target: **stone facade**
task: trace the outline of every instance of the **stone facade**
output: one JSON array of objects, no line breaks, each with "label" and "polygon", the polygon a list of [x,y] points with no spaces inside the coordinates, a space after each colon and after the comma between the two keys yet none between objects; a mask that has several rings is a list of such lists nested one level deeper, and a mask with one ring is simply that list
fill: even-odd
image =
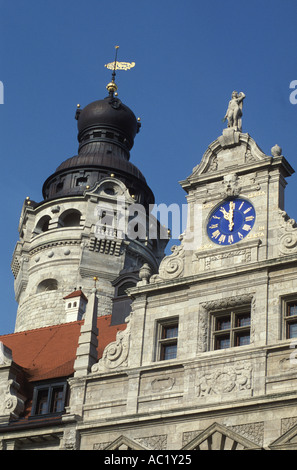
[{"label": "stone facade", "polygon": [[[52,206],[24,210],[27,232],[21,249],[18,245],[15,253],[14,264],[19,266],[16,282],[20,306],[17,329],[28,328],[32,323],[28,312],[32,309],[39,324],[45,324],[41,316],[43,305],[33,287],[46,278],[51,278],[54,264],[59,265],[61,278],[57,279],[62,297],[72,284],[82,283],[89,300],[84,327],[81,332],[73,376],[68,379],[70,394],[69,403],[60,423],[50,428],[0,433],[3,448],[110,450],[120,449],[151,450],[297,449],[297,433],[297,367],[294,336],[289,334],[292,318],[288,318],[287,306],[297,300],[297,226],[284,211],[284,191],[286,179],[294,172],[278,147],[273,147],[272,156],[265,155],[250,136],[231,126],[210,145],[190,176],[180,183],[187,193],[188,207],[188,225],[179,245],[172,248],[172,254],[164,258],[157,269],[144,246],[137,252],[138,266],[145,264],[137,286],[128,290],[132,301],[132,311],[126,321],[127,325],[105,349],[98,362],[94,355],[97,334],[94,320],[98,313],[95,298],[106,314],[108,307],[103,305],[102,294],[91,287],[83,273],[99,274],[104,280],[103,290],[106,298],[112,295],[109,284],[123,266],[121,257],[113,254],[114,265],[107,264],[104,248],[96,250],[92,241],[94,224],[92,198],[99,198],[100,185],[91,193],[87,192],[75,205],[85,216],[79,227],[67,229],[54,225],[52,231],[31,237],[38,218],[52,210]],[[256,216],[253,227],[239,243],[219,244],[208,236],[207,228],[211,211],[223,201],[230,201],[237,197],[254,205]],[[179,332],[169,341],[176,346],[176,356],[166,360],[159,354],[164,344],[160,330],[166,325],[175,325]],[[57,317],[55,312],[65,312],[53,292],[49,291],[43,299],[48,312],[52,308],[51,322],[66,320],[63,316]],[[0,360],[0,372],[6,380],[11,380],[6,368],[11,364],[9,358]],[[225,336],[227,329],[229,337],[229,347],[216,347]],[[56,200],[60,212],[66,209],[66,202]],[[237,320],[247,318],[249,322],[241,324]],[[248,342],[240,343],[241,337],[248,338]],[[6,388],[1,395],[13,393]],[[2,416],[10,415],[6,409]]]}]

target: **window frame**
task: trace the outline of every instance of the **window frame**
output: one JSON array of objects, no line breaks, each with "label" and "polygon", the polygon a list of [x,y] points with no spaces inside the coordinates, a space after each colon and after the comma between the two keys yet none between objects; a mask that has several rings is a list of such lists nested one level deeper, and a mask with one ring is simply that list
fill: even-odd
[{"label": "window frame", "polygon": [[[163,319],[157,321],[157,331],[156,348],[155,361],[166,361],[173,360],[177,359],[178,353],[178,343],[179,321],[179,317],[173,317],[171,318]],[[175,346],[176,350],[176,353],[174,357],[166,358],[166,348],[171,346]],[[175,336],[168,336],[164,335],[166,329],[171,329],[176,327],[177,333]]]},{"label": "window frame", "polygon": [[295,304],[297,308],[297,294],[294,295],[289,297],[284,298],[283,301],[282,315],[283,319],[283,339],[288,340],[297,339],[297,335],[295,336],[290,336],[289,332],[289,328],[290,326],[296,324],[297,326],[297,314],[295,315],[289,315],[288,313],[288,309],[290,305],[291,304]]},{"label": "window frame", "polygon": [[[247,346],[251,344],[251,306],[249,305],[238,308],[235,307],[212,313],[212,340],[211,349],[215,351],[237,347]],[[217,328],[217,325],[224,320],[226,322],[227,318],[229,323],[229,328]],[[248,324],[238,325],[238,321],[241,317],[248,317],[249,321]],[[239,344],[241,336],[249,336],[249,342],[245,344]],[[229,341],[229,345],[226,347],[219,347],[219,341],[225,340]]]},{"label": "window frame", "polygon": [[[67,395],[67,381],[62,381],[58,382],[52,382],[50,383],[37,385],[34,387],[32,403],[31,417],[37,417],[54,416],[58,416],[65,412],[66,401]],[[62,411],[52,411],[53,402],[54,398],[54,393],[55,389],[62,389]],[[40,413],[38,408],[40,403],[39,398],[41,394],[47,390],[47,399],[42,401],[46,404],[46,412]]]}]

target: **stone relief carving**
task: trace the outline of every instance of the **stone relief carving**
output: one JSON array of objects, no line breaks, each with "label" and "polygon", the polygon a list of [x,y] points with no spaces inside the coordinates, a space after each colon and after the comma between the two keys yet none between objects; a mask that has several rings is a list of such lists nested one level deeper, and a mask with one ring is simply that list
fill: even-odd
[{"label": "stone relief carving", "polygon": [[297,225],[295,220],[290,218],[285,211],[279,210],[279,214],[281,217],[281,222],[279,232],[278,231],[279,249],[280,253],[285,255],[297,252]]},{"label": "stone relief carving", "polygon": [[222,197],[234,196],[238,196],[240,194],[241,190],[241,186],[239,186],[239,178],[237,174],[235,173],[230,173],[232,174],[225,175],[223,178],[224,191],[221,194]]},{"label": "stone relief carving", "polygon": [[182,439],[182,447],[183,447],[191,441],[198,435],[203,431],[201,430],[194,430],[196,431],[191,431],[183,432]]},{"label": "stone relief carving", "polygon": [[107,442],[97,443],[93,444],[93,450],[103,450],[110,445],[112,441],[105,441]]},{"label": "stone relief carving", "polygon": [[135,439],[135,441],[139,443],[149,449],[156,450],[166,450],[167,448],[167,435],[154,435],[156,436],[152,436],[140,438]]},{"label": "stone relief carving", "polygon": [[291,417],[289,418],[285,418],[281,420],[281,433],[283,434],[290,430],[292,428],[297,424],[297,417]]},{"label": "stone relief carving", "polygon": [[69,428],[71,429],[65,429],[63,439],[63,449],[66,450],[78,450],[79,448],[79,434],[77,430],[73,428]]},{"label": "stone relief carving", "polygon": [[[264,422],[257,422],[253,423],[238,425],[230,426],[226,427],[239,435],[244,437],[261,446],[263,445],[264,435]],[[183,447],[202,432],[201,430],[194,430],[196,431],[183,432],[183,438],[182,445]]]},{"label": "stone relief carving", "polygon": [[245,363],[239,363],[232,366],[228,365],[218,368],[214,368],[214,371],[199,372],[196,388],[196,393],[198,397],[202,397],[210,395],[214,395],[227,394],[233,392],[238,392],[251,390],[252,386],[252,369],[250,365]]},{"label": "stone relief carving", "polygon": [[93,365],[91,369],[93,373],[110,371],[116,369],[120,367],[127,367],[127,361],[129,352],[130,340],[130,317],[127,317],[126,321],[127,325],[126,329],[118,332],[116,337],[116,341],[109,343],[104,350],[102,358],[97,363]]},{"label": "stone relief carving", "polygon": [[175,383],[175,379],[171,377],[164,377],[162,378],[154,379],[151,384],[152,391],[155,392],[161,392],[172,389]]},{"label": "stone relief carving", "polygon": [[251,262],[251,250],[249,249],[240,249],[242,250],[231,251],[224,253],[218,254],[211,256],[207,257],[204,259],[205,267],[206,270],[210,270],[212,262],[217,260],[229,258],[233,258],[239,256],[241,256],[241,262],[247,263],[246,262]]},{"label": "stone relief carving", "polygon": [[209,163],[208,170],[210,172],[216,171],[218,167],[217,155],[214,154],[211,159]]},{"label": "stone relief carving", "polygon": [[[24,408],[25,398],[19,395],[20,386],[14,379],[9,379],[6,384],[0,383],[0,396],[2,395],[0,402],[0,416],[7,416],[8,418],[11,416],[14,418],[18,418],[21,413],[23,412]],[[1,389],[4,391],[1,393]]]},{"label": "stone relief carving", "polygon": [[253,298],[254,297],[250,294],[243,294],[239,296],[230,297],[223,299],[221,299],[205,302],[200,305],[206,310],[209,311],[213,310],[218,310],[222,308],[234,307],[235,306],[240,306],[244,304],[250,304]]},{"label": "stone relief carving", "polygon": [[198,344],[198,350],[199,352],[203,352],[207,351],[208,333],[208,313],[206,309],[203,309],[199,314],[199,323]]},{"label": "stone relief carving", "polygon": [[257,160],[256,156],[252,153],[250,149],[247,149],[245,156],[245,159],[246,163],[252,163],[256,161],[257,161]]},{"label": "stone relief carving", "polygon": [[263,445],[264,437],[264,422],[257,422],[253,423],[245,424],[240,425],[228,426],[228,428],[237,433],[261,446]]}]

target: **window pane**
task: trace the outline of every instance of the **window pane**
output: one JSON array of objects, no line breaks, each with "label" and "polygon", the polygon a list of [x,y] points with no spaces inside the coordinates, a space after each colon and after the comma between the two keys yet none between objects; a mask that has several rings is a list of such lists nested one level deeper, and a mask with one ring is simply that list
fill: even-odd
[{"label": "window pane", "polygon": [[297,303],[291,303],[289,304],[288,305],[288,310],[287,314],[290,316],[297,315]]},{"label": "window pane", "polygon": [[229,348],[230,346],[230,337],[229,335],[227,336],[220,336],[216,338],[216,349],[222,349]]},{"label": "window pane", "polygon": [[172,359],[176,358],[177,354],[177,344],[172,344],[170,345],[162,345],[162,355],[161,359],[165,360]]},{"label": "window pane", "polygon": [[237,327],[250,326],[250,314],[248,313],[244,314],[242,314],[237,316],[236,319],[236,325]]},{"label": "window pane", "polygon": [[163,329],[163,333],[162,338],[174,338],[178,336],[178,329],[177,325],[172,325],[170,326],[164,326]]},{"label": "window pane", "polygon": [[288,326],[288,337],[291,338],[296,338],[297,336],[297,323],[289,323]]},{"label": "window pane", "polygon": [[250,344],[250,336],[249,332],[244,332],[246,333],[237,334],[236,337],[236,341],[235,339],[236,346],[241,346],[245,345]]},{"label": "window pane", "polygon": [[38,393],[36,410],[36,414],[47,414],[48,412],[48,394],[49,390],[47,389],[45,390],[40,390]]},{"label": "window pane", "polygon": [[227,317],[218,317],[216,323],[216,330],[223,330],[230,329],[231,325],[231,317],[229,316],[225,316]]},{"label": "window pane", "polygon": [[52,413],[63,411],[64,407],[63,392],[63,387],[58,387],[60,388],[55,388],[53,391],[52,397],[51,412],[54,412]]}]

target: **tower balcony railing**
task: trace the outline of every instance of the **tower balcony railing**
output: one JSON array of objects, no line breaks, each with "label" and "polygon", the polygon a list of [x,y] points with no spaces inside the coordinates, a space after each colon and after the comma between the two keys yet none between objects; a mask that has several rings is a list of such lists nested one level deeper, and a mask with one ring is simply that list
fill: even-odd
[{"label": "tower balcony railing", "polygon": [[109,226],[105,224],[98,224],[98,222],[95,226],[95,236],[99,239],[107,239],[112,240],[117,239],[121,239],[125,238],[125,234],[124,231],[118,228],[112,227],[114,226]]}]

